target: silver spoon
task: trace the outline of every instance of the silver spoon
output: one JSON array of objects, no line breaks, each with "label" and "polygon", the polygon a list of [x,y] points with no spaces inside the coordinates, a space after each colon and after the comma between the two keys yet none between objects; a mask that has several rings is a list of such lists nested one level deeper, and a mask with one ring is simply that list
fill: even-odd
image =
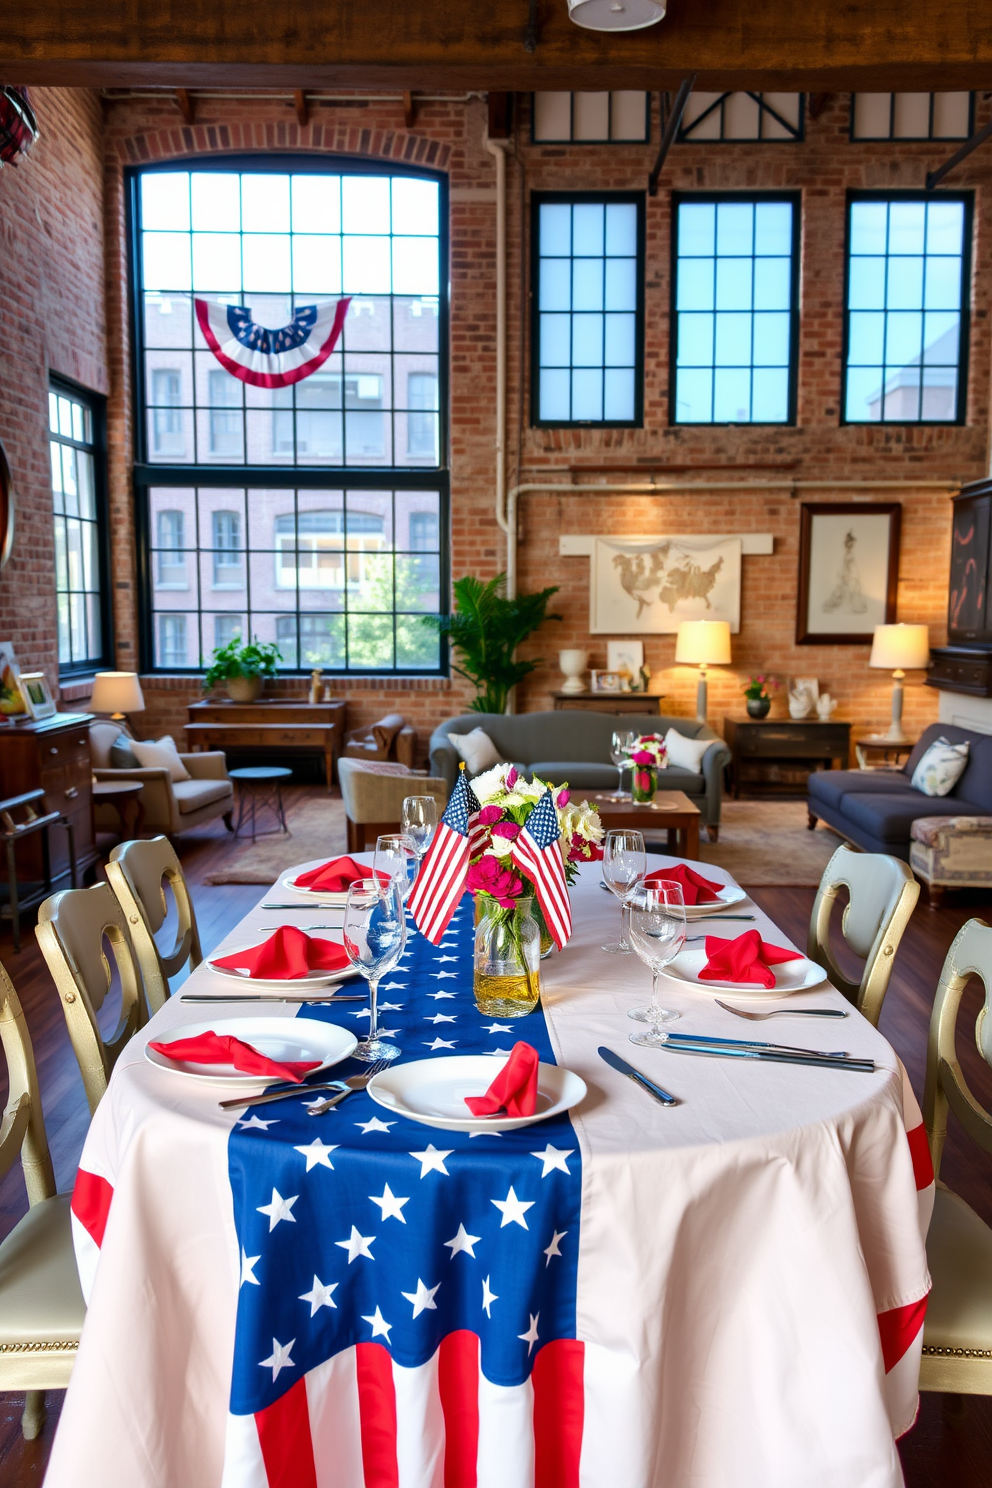
[{"label": "silver spoon", "polygon": [[761,1021],[778,1016],[806,1016],[836,1018],[843,1018],[849,1015],[846,1010],[831,1008],[812,1009],[808,1008],[791,1008],[760,1012],[745,1010],[729,1005],[716,997],[716,1005],[732,1014],[751,1021]]}]

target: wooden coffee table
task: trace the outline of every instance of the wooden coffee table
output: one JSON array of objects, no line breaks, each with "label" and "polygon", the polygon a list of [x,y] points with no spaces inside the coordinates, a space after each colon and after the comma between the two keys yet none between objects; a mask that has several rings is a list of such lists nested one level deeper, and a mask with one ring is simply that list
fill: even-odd
[{"label": "wooden coffee table", "polygon": [[668,831],[668,848],[679,850],[684,857],[695,860],[699,858],[699,823],[701,813],[684,792],[673,790],[658,790],[652,803],[635,803],[631,801],[613,801],[607,793],[590,795],[586,797],[595,807],[606,830],[638,829],[644,831]]}]

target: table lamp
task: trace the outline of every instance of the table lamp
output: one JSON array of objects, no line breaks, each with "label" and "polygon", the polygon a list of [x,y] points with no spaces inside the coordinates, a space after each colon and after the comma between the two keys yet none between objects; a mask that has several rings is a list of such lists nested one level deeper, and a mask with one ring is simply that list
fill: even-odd
[{"label": "table lamp", "polygon": [[707,714],[707,676],[706,669],[708,665],[728,665],[731,661],[730,628],[728,621],[685,621],[680,624],[677,637],[675,663],[698,664],[699,668],[696,712],[697,720],[705,722]]},{"label": "table lamp", "polygon": [[894,743],[909,742],[902,729],[903,683],[906,670],[926,668],[929,662],[929,646],[928,627],[924,624],[912,624],[899,623],[875,626],[869,667],[893,671],[893,684],[890,728],[884,737]]},{"label": "table lamp", "polygon": [[145,710],[145,704],[137,673],[128,672],[104,671],[96,673],[90,700],[90,710],[95,713],[109,714],[112,720],[122,724],[128,722],[124,715]]}]

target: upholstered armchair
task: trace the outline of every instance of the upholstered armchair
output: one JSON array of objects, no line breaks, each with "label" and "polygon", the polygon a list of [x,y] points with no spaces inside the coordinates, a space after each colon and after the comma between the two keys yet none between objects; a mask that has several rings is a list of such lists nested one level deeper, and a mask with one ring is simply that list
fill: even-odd
[{"label": "upholstered armchair", "polygon": [[356,729],[345,735],[344,757],[372,761],[397,762],[412,769],[414,762],[417,738],[415,729],[407,724],[403,714],[395,713],[384,717],[367,729]]},{"label": "upholstered armchair", "polygon": [[[228,830],[232,830],[233,786],[228,776],[225,756],[222,751],[181,753],[179,757],[191,777],[187,780],[173,781],[167,768],[161,767],[135,767],[116,768],[111,765],[111,750],[123,730],[116,724],[99,720],[90,725],[90,746],[94,777],[98,781],[140,781],[143,786],[141,801],[144,814],[142,830],[172,837],[223,815]],[[116,820],[112,808],[96,806],[96,826],[116,831]],[[106,821],[101,820],[101,812],[106,812]]]}]

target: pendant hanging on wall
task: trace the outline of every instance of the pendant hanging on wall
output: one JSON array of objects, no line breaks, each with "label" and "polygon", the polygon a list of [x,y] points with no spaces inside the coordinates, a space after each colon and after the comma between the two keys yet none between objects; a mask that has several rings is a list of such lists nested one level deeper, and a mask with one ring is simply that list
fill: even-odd
[{"label": "pendant hanging on wall", "polygon": [[4,162],[17,164],[19,157],[26,154],[38,137],[39,131],[37,120],[29,101],[26,89],[3,85],[0,89],[0,169]]},{"label": "pendant hanging on wall", "polygon": [[331,354],[340,337],[350,300],[346,298],[298,308],[289,324],[277,329],[269,329],[253,321],[249,308],[196,298],[194,302],[197,319],[205,340],[216,358],[227,371],[244,382],[258,387],[278,388],[302,381],[320,368]]}]

